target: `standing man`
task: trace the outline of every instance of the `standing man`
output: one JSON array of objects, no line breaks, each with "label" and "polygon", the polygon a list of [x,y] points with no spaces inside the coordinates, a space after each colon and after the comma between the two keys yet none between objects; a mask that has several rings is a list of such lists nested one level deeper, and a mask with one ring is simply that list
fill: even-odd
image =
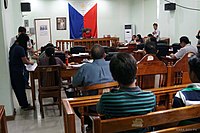
[{"label": "standing man", "polygon": [[[15,36],[11,38],[10,45],[10,47],[14,44],[20,34],[26,34],[26,28],[21,26],[18,28],[18,35]],[[28,40],[27,44],[28,48],[30,47],[31,49],[31,42]]]},{"label": "standing man", "polygon": [[25,90],[25,83],[24,72],[25,68],[24,64],[33,64],[33,62],[31,62],[27,59],[24,48],[22,46],[26,44],[29,38],[26,34],[20,34],[15,42],[11,47],[9,53],[9,64],[10,72],[11,84],[17,98],[18,102],[22,109],[28,110],[34,108],[28,104],[27,98]]},{"label": "standing man", "polygon": [[[19,35],[24,34],[26,34],[26,28],[21,26],[18,28],[18,35],[15,36],[11,38],[10,45],[10,47],[13,45],[19,36]],[[23,44],[22,48],[23,47],[24,48],[27,59],[28,57],[28,50],[32,48],[32,44],[31,41],[27,35],[28,39],[27,42]],[[29,80],[28,82],[29,78],[29,73],[26,69],[25,67],[24,74],[24,75],[26,86],[27,89],[31,89],[31,87],[29,85]]]},{"label": "standing man", "polygon": [[154,32],[153,30],[152,35],[157,39],[157,43],[160,39],[160,30],[158,30],[158,24],[156,23],[153,24]]}]

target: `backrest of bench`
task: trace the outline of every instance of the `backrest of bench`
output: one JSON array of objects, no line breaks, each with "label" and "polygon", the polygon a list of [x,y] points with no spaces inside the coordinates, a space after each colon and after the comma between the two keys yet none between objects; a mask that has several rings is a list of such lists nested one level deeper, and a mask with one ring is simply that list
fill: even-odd
[{"label": "backrest of bench", "polygon": [[[75,133],[75,115],[73,109],[73,107],[86,107],[92,105],[96,105],[99,100],[101,96],[102,95],[95,95],[93,96],[88,96],[73,98],[64,99],[62,100],[63,104],[64,124],[65,122],[65,133]],[[186,84],[182,85],[180,85],[168,87],[156,88],[146,90],[148,91],[152,91],[156,96],[156,110],[161,110],[158,108],[160,105],[160,101],[163,100],[165,101],[167,106],[165,109],[171,108],[171,106],[173,98],[173,94],[174,94],[179,90],[186,87],[188,85]]]},{"label": "backrest of bench", "polygon": [[114,81],[112,82],[102,83],[89,86],[84,87],[83,90],[84,91],[94,90],[98,90],[98,94],[102,94],[105,89],[108,89],[109,90],[115,87],[115,88],[119,86],[118,82]]},{"label": "backrest of bench", "polygon": [[173,109],[168,110],[160,111],[149,113],[145,115],[133,116],[128,117],[114,118],[103,120],[98,116],[96,116],[92,117],[92,118],[94,122],[93,127],[94,125],[94,133],[107,133],[107,132],[111,133],[115,132],[126,131],[135,129],[149,127],[164,124],[176,122],[183,120],[200,117],[200,105],[192,105],[194,106],[190,106]]}]

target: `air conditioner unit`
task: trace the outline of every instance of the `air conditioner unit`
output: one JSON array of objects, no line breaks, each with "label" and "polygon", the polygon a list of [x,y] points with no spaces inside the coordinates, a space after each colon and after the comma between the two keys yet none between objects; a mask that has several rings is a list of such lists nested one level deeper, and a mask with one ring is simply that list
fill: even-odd
[{"label": "air conditioner unit", "polygon": [[130,42],[132,38],[132,35],[135,34],[136,34],[136,30],[135,25],[129,24],[125,24],[124,27],[124,32],[125,42]]}]

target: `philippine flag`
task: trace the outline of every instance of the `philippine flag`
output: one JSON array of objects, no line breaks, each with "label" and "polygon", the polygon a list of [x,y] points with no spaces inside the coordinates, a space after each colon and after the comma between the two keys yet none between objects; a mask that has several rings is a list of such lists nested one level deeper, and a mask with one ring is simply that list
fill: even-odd
[{"label": "philippine flag", "polygon": [[78,2],[76,3],[68,3],[69,12],[69,16],[70,34],[70,39],[77,39],[82,37],[82,32],[83,28],[90,28],[91,30],[92,37],[97,37],[97,3]]}]

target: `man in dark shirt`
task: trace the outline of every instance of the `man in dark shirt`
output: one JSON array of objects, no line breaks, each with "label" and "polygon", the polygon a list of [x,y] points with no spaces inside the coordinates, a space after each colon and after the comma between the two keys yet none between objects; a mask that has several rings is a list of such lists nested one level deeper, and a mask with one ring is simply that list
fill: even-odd
[{"label": "man in dark shirt", "polygon": [[21,46],[27,43],[27,41],[25,38],[28,36],[25,34],[20,34],[16,41],[15,42],[11,47],[9,53],[9,64],[10,72],[11,84],[17,98],[18,102],[21,107],[21,108],[26,110],[28,109],[32,109],[32,108],[29,103],[28,105],[27,97],[25,91],[25,85],[24,72],[25,68],[24,64],[33,64],[33,62],[31,62],[27,59],[24,48]]},{"label": "man in dark shirt", "polygon": [[[105,93],[101,96],[100,100],[97,105],[97,112],[106,116],[106,118],[119,117],[123,116],[140,115],[148,113],[154,110],[155,105],[156,103],[155,96],[152,92],[148,91],[144,91],[142,90],[135,84],[136,82],[135,77],[136,79],[136,74],[137,70],[136,61],[133,56],[127,53],[118,53],[112,57],[110,64],[110,70],[113,77],[119,84],[121,88],[114,90],[114,88],[111,92]],[[130,131],[132,132],[145,132],[145,129],[140,129],[138,130]]]}]

